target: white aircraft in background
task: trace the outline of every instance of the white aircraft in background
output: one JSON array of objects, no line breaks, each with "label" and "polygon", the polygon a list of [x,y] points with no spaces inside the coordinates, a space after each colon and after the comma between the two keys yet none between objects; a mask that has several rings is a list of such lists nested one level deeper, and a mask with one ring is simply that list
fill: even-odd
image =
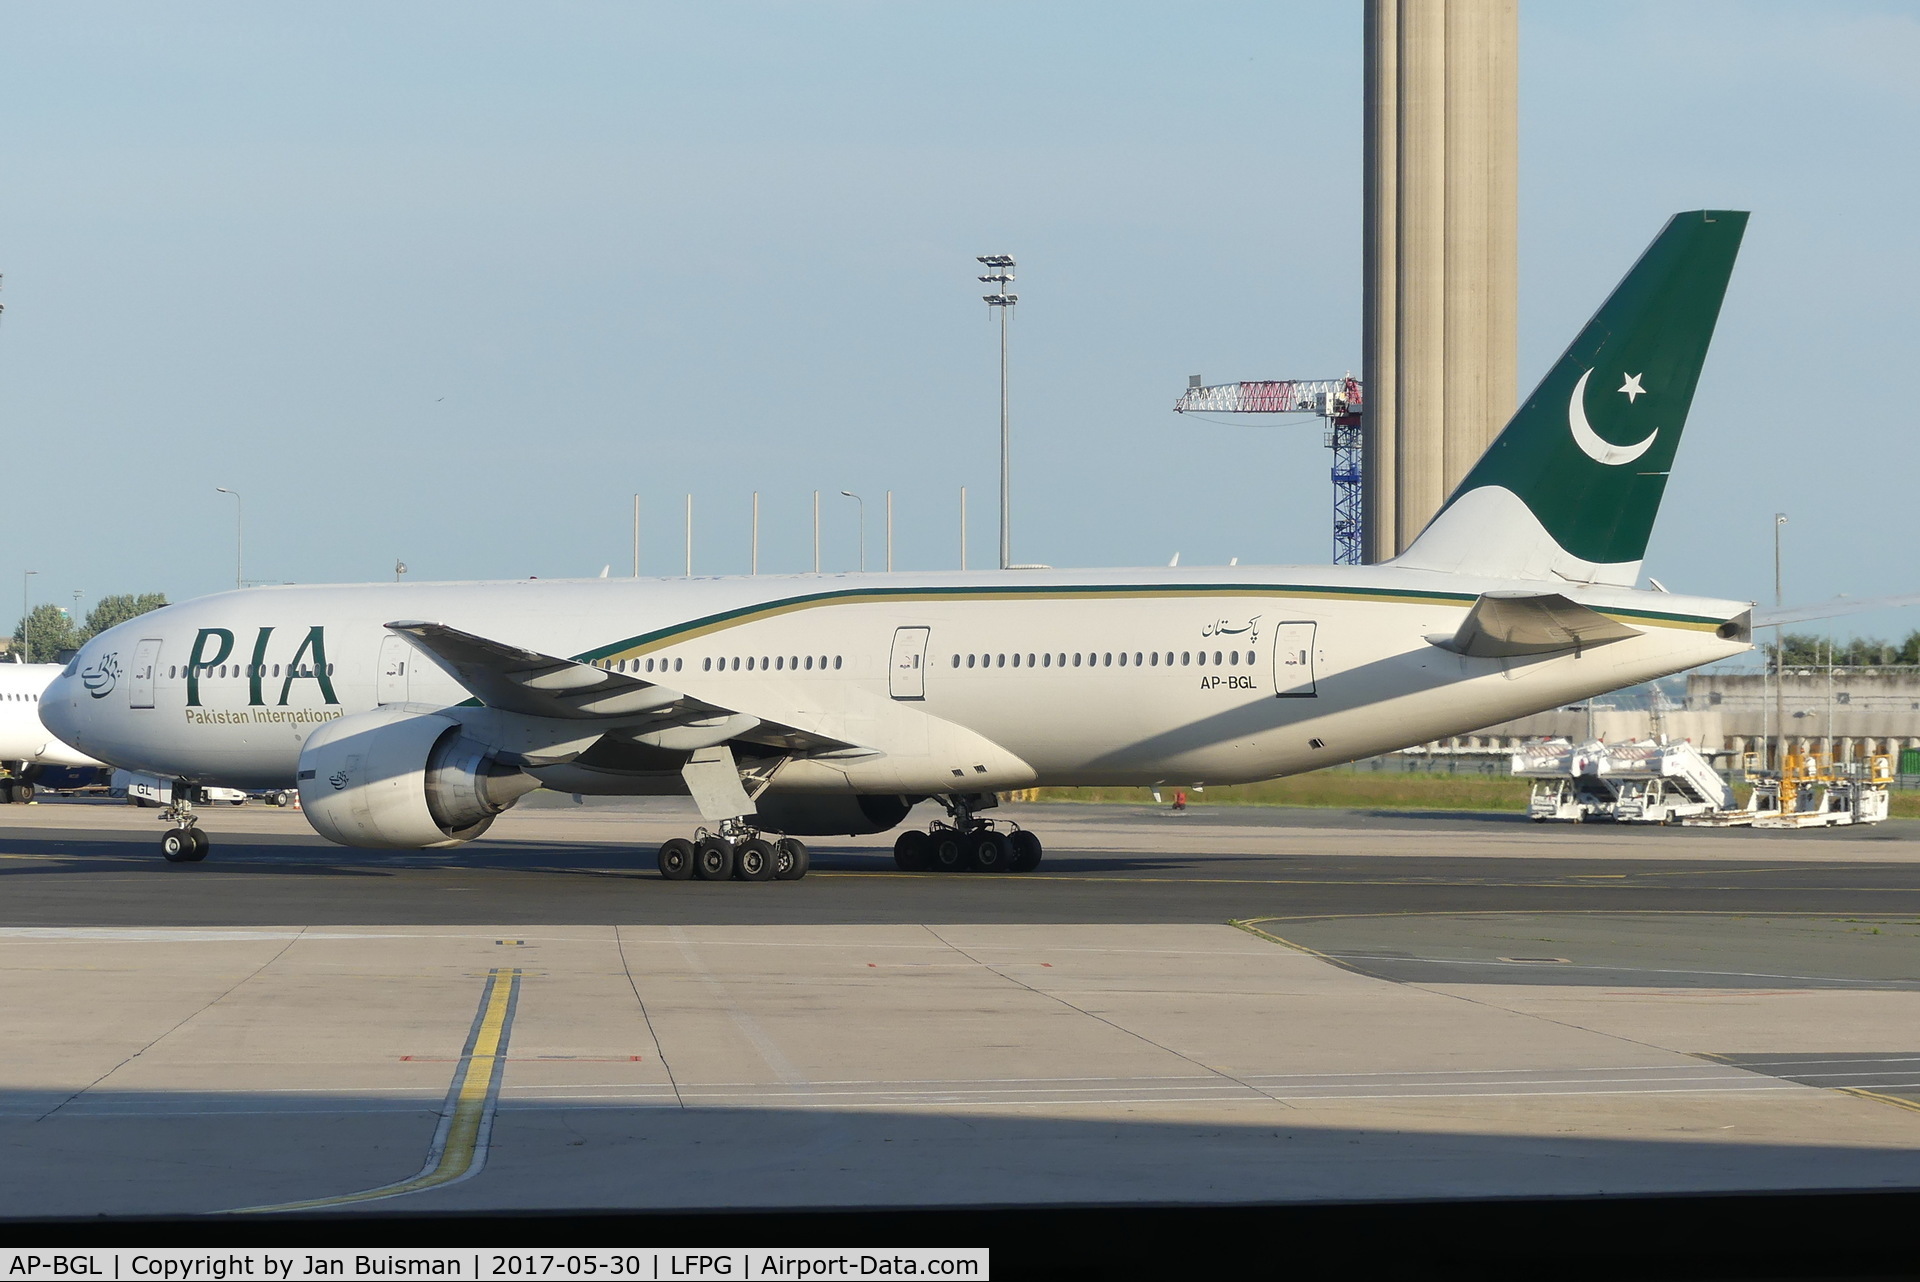
[{"label": "white aircraft in background", "polygon": [[805,875],[808,854],[794,836],[891,831],[924,799],[938,800],[946,818],[900,834],[894,856],[903,868],[1030,870],[1042,856],[1035,834],[984,817],[998,791],[1045,785],[1226,784],[1308,771],[1471,730],[1737,654],[1749,648],[1751,604],[1636,589],[1642,559],[1748,215],[1700,210],[1673,218],[1414,543],[1397,559],[1377,566],[1207,568],[270,587],[214,595],[144,615],[92,639],[48,693],[41,715],[58,734],[114,764],[178,781],[162,847],[170,860],[199,859],[208,848],[188,799],[195,784],[298,789],[307,819],[331,841],[370,848],[448,847],[477,837],[523,794],[538,787],[591,795],[692,794],[708,827],[659,849],[665,877],[788,879]]},{"label": "white aircraft in background", "polygon": [[39,714],[44,690],[63,671],[60,664],[29,664],[0,662],[0,767],[4,767],[7,775],[0,779],[0,803],[31,802],[35,794],[36,783],[45,767],[98,768],[103,764],[58,740],[43,724]]}]

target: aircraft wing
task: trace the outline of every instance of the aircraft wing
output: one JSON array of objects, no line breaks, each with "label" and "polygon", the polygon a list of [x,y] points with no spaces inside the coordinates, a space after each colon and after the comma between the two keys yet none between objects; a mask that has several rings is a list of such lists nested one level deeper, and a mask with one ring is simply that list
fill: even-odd
[{"label": "aircraft wing", "polygon": [[395,621],[384,626],[406,638],[485,706],[528,716],[608,723],[608,728],[630,736],[650,734],[692,724],[714,725],[735,722],[731,737],[813,755],[864,752],[860,745],[761,717],[747,710],[724,706],[630,675],[513,646],[429,621]]},{"label": "aircraft wing", "polygon": [[1457,631],[1450,636],[1428,637],[1433,644],[1470,657],[1511,657],[1549,654],[1639,635],[1640,631],[1558,594],[1512,591],[1481,594]]}]

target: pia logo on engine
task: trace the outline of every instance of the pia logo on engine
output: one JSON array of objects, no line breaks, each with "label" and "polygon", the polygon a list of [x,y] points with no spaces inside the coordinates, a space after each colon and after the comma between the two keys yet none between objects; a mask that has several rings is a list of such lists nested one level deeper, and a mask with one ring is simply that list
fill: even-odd
[{"label": "pia logo on engine", "polygon": [[116,652],[105,655],[80,673],[81,681],[93,699],[104,699],[114,691],[121,673],[121,669]]},{"label": "pia logo on engine", "polygon": [[336,791],[344,789],[350,781],[350,776],[345,769],[329,775],[328,782]]}]

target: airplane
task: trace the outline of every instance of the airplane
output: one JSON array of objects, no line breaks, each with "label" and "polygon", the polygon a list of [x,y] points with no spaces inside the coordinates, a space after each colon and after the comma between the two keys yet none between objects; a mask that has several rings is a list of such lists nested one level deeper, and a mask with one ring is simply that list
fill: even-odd
[{"label": "airplane", "polygon": [[475,838],[528,791],[693,797],[703,824],[657,849],[657,868],[669,880],[795,880],[810,866],[802,836],[891,832],[929,798],[945,815],[899,833],[893,856],[903,870],[1028,872],[1044,854],[1037,834],[989,815],[998,792],[1053,785],[1218,785],[1304,772],[1454,735],[1735,655],[1750,648],[1753,605],[1634,586],[1749,215],[1695,210],[1671,219],[1414,542],[1392,561],[1368,566],[1108,569],[286,586],[224,592],[151,612],[91,639],[47,692],[41,716],[63,738],[116,765],[177,781],[161,850],[172,861],[204,859],[209,845],[190,801],[197,784],[297,789],[308,821],[331,842],[372,849],[447,848]]},{"label": "airplane", "polygon": [[62,673],[63,664],[0,663],[0,765],[7,773],[0,781],[0,804],[33,802],[37,787],[44,782],[77,787],[96,778],[103,764],[56,739],[42,723],[39,713],[44,690]]}]

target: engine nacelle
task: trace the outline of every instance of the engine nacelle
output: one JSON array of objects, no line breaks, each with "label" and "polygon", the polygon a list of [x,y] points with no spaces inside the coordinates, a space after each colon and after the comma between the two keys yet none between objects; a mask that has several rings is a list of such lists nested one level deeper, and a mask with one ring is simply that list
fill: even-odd
[{"label": "engine nacelle", "polygon": [[895,795],[815,794],[781,794],[763,793],[755,799],[756,812],[750,821],[757,827],[774,832],[800,836],[867,835],[888,831],[903,822],[916,799]]},{"label": "engine nacelle", "polygon": [[441,715],[383,708],[338,719],[320,726],[308,737],[298,761],[298,786],[302,808],[315,830],[335,843],[364,848],[415,849],[452,846],[482,835],[497,814],[540,785],[531,777],[495,762],[488,747],[465,736],[461,723]]}]

